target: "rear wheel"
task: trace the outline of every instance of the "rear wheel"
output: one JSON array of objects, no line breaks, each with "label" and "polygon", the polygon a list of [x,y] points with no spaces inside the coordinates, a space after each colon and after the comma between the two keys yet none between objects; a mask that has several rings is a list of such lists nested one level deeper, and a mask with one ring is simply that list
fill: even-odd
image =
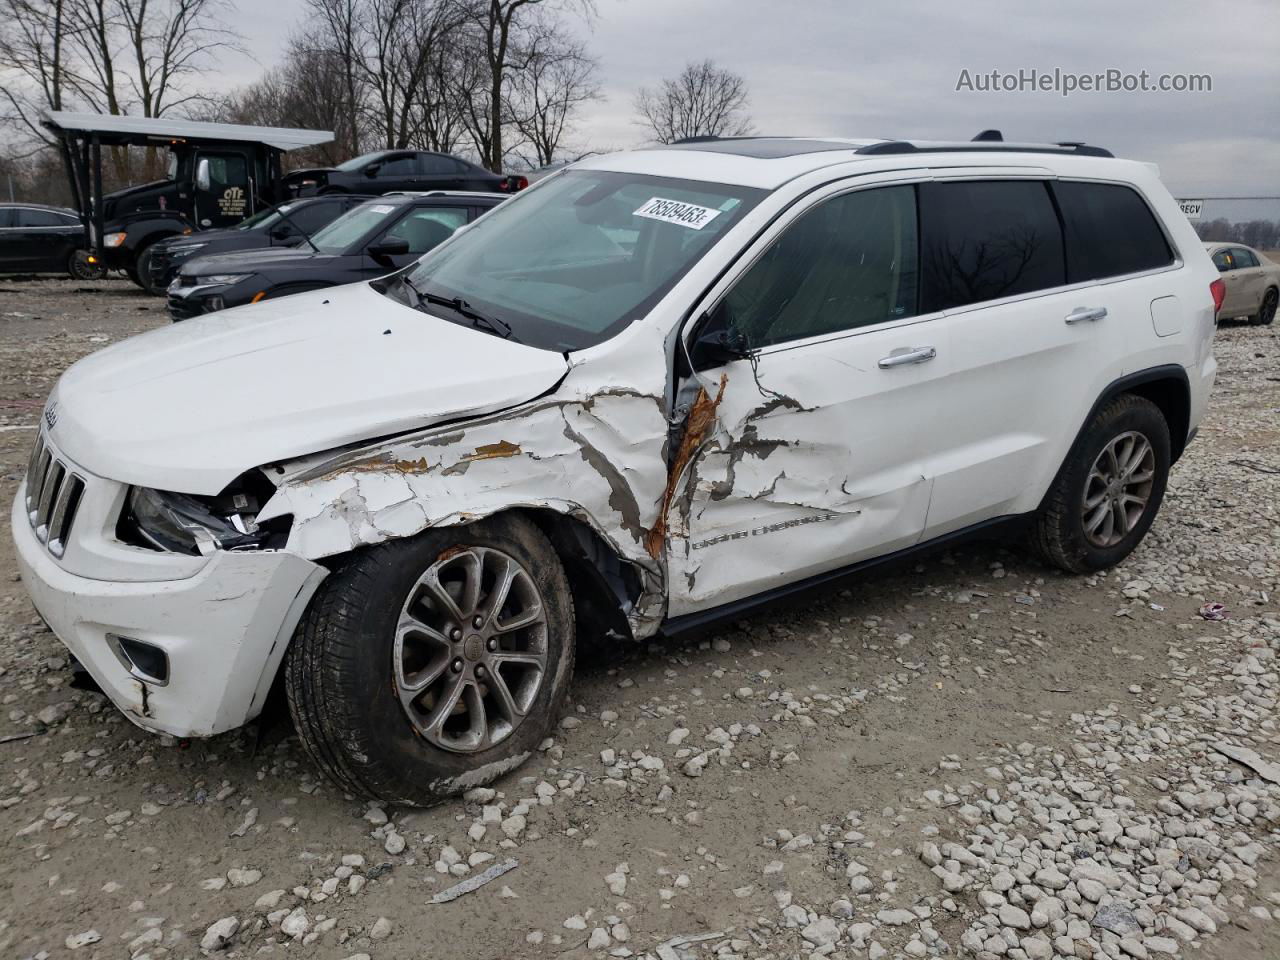
[{"label": "rear wheel", "polygon": [[1071,451],[1036,518],[1032,536],[1033,547],[1049,563],[1071,573],[1087,573],[1114,566],[1131,553],[1146,535],[1163,499],[1171,460],[1169,429],[1163,414],[1150,400],[1127,393],[1112,401],[1097,413]]},{"label": "rear wheel", "polygon": [[1249,318],[1252,323],[1259,325],[1271,325],[1275,319],[1278,301],[1280,296],[1275,288],[1271,288],[1265,293],[1258,312]]},{"label": "rear wheel", "polygon": [[517,516],[499,516],[459,528],[432,530],[410,539],[377,546],[352,555],[322,583],[294,637],[286,663],[285,681],[291,712],[305,748],[319,767],[346,790],[396,803],[424,804],[490,781],[521,764],[548,733],[566,699],[574,659],[573,606],[565,573],[548,540],[533,524]]},{"label": "rear wheel", "polygon": [[72,279],[83,281],[101,280],[106,274],[106,268],[100,263],[89,263],[87,251],[75,250],[68,256],[67,271]]}]

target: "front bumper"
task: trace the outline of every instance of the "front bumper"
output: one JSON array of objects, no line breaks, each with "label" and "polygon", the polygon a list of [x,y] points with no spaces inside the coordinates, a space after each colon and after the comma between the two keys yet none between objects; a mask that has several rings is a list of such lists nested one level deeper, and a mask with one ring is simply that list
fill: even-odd
[{"label": "front bumper", "polygon": [[[19,570],[37,611],[114,702],[137,726],[181,737],[208,737],[243,725],[259,713],[297,622],[327,570],[301,557],[282,551],[216,552],[198,572],[181,579],[139,582],[111,581],[82,577],[65,570],[36,537],[24,509],[25,481],[13,505],[11,521]],[[108,644],[108,634],[136,639],[163,649],[169,661],[169,681],[164,687],[136,678]]]},{"label": "front bumper", "polygon": [[176,322],[212,312],[246,304],[251,301],[256,289],[250,289],[250,280],[232,284],[184,285],[180,272],[167,287],[167,308],[172,320]]}]

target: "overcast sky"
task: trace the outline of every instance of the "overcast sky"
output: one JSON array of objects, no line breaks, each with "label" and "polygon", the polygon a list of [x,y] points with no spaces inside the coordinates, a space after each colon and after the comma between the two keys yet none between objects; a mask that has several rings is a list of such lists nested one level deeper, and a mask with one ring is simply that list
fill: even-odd
[{"label": "overcast sky", "polygon": [[[677,73],[687,61],[708,57],[746,77],[750,93],[750,111],[758,133],[966,140],[985,127],[1000,128],[1010,140],[1081,140],[1107,147],[1118,155],[1157,162],[1171,191],[1179,196],[1280,195],[1280,4],[1274,0],[1238,0],[1226,6],[1186,0],[1073,0],[1051,4],[1014,0],[969,0],[963,4],[907,0],[873,4],[848,0],[597,0],[598,16],[588,25],[575,21],[599,63],[605,99],[585,109],[574,140],[579,148],[624,148],[644,141],[631,105],[636,89]],[[963,69],[973,75],[1035,69],[1050,74],[1055,68],[1084,75],[1113,68],[1128,73],[1211,75],[1211,93],[986,93],[955,90]],[[252,7],[251,23],[243,25],[252,59],[227,65],[227,85],[250,78],[277,59],[281,42],[300,14],[301,0],[277,0]],[[1280,216],[1280,204],[1269,205],[1267,216]]]}]

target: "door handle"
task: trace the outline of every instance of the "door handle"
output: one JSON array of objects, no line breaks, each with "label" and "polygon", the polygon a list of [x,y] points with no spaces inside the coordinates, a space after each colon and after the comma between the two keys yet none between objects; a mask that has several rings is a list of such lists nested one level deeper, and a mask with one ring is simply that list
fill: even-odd
[{"label": "door handle", "polygon": [[1064,319],[1068,325],[1086,321],[1096,321],[1107,317],[1107,310],[1105,307],[1095,308],[1077,307],[1069,314]]},{"label": "door handle", "polygon": [[934,359],[936,355],[936,349],[930,345],[921,347],[903,348],[893,351],[890,355],[879,360],[878,365],[882,370],[910,364],[918,364]]}]

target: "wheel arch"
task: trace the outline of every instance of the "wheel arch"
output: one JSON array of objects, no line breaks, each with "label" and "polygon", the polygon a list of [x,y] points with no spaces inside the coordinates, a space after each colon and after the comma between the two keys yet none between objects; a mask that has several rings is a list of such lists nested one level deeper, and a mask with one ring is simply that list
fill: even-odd
[{"label": "wheel arch", "polygon": [[1072,447],[1078,442],[1089,424],[1100,410],[1122,394],[1131,394],[1145,398],[1158,407],[1169,426],[1171,463],[1177,462],[1184,450],[1188,440],[1191,411],[1191,395],[1189,378],[1184,368],[1175,364],[1166,364],[1130,374],[1115,380],[1103,390],[1082,422]]}]

